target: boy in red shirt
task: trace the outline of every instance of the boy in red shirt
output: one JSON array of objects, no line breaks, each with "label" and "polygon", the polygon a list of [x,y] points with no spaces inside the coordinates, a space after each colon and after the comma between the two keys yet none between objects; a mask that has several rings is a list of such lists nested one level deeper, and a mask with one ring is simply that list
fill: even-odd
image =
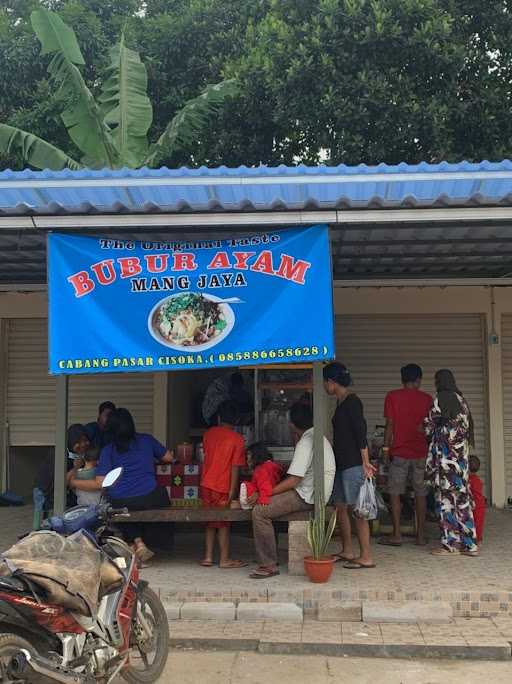
[{"label": "boy in red shirt", "polygon": [[[238,491],[239,475],[240,468],[246,465],[244,438],[233,429],[238,421],[238,410],[236,405],[233,401],[229,400],[222,403],[218,410],[218,425],[207,430],[203,438],[204,458],[201,480],[201,498],[204,505],[210,507],[229,508]],[[230,534],[230,523],[222,521],[207,523],[205,556],[201,564],[205,567],[211,567],[213,563],[213,554],[216,536],[218,540],[220,551],[220,567],[225,569],[243,567],[248,564],[238,560],[232,560],[229,556]]]},{"label": "boy in red shirt", "polygon": [[477,540],[479,546],[482,542],[486,507],[486,498],[483,493],[483,482],[477,474],[480,468],[480,460],[477,456],[472,455],[469,460],[469,470],[470,468],[469,482],[470,490],[473,501],[473,515],[475,524]]},{"label": "boy in red shirt", "polygon": [[248,448],[247,453],[249,465],[253,471],[251,480],[248,482],[242,482],[240,489],[240,507],[245,510],[253,509],[254,504],[249,503],[248,499],[256,492],[258,495],[257,504],[264,505],[269,505],[273,489],[283,478],[284,471],[282,466],[274,462],[272,457],[267,448],[263,443],[255,443]]},{"label": "boy in red shirt", "polygon": [[416,543],[423,546],[426,542],[425,535],[426,503],[425,464],[428,447],[423,428],[423,421],[428,414],[433,402],[430,395],[420,390],[423,370],[416,364],[408,364],[401,369],[402,388],[391,392],[386,396],[384,410],[386,425],[383,450],[385,459],[389,464],[388,491],[390,495],[393,525],[393,532],[391,536],[381,538],[378,543],[391,546],[402,546],[400,525],[401,509],[401,495],[405,494],[408,478],[412,481],[415,497],[415,504],[417,524],[417,534]]}]

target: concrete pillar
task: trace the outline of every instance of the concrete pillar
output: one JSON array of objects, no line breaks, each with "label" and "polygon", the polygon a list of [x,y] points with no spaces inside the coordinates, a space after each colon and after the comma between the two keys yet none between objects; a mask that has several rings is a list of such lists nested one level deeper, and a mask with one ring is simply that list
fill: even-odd
[{"label": "concrete pillar", "polygon": [[322,362],[313,362],[313,397],[314,419],[314,450],[313,463],[314,477],[315,513],[316,515],[321,507],[325,507],[324,480],[324,437],[325,415],[325,393],[323,383],[323,366]]},{"label": "concrete pillar", "polygon": [[56,414],[55,457],[54,496],[54,512],[58,515],[62,514],[65,510],[67,489],[66,481],[67,463],[67,432],[68,410],[68,384],[69,376],[60,374],[57,379]]},{"label": "concrete pillar", "polygon": [[[492,313],[486,314],[487,370],[489,413],[490,476],[491,480],[491,501],[493,505],[500,508],[505,506],[506,497],[505,458],[503,401],[502,372],[501,313],[496,312],[494,323]],[[495,333],[496,337],[490,334]]]}]

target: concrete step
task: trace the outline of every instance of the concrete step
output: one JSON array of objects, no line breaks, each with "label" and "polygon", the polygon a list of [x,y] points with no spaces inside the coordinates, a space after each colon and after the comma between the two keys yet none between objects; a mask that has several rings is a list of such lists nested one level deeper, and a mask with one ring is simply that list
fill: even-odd
[{"label": "concrete step", "polygon": [[198,621],[179,620],[170,623],[171,645],[178,648],[232,650],[236,651],[247,650],[270,654],[311,654],[331,656],[355,656],[368,657],[512,660],[512,653],[509,638],[511,628],[509,624],[497,624],[487,619],[455,620],[447,625],[336,622],[322,623],[317,621],[295,622],[278,622]]},{"label": "concrete step", "polygon": [[413,601],[400,602],[386,601],[362,601],[362,620],[367,623],[412,623],[435,624],[445,624],[450,622],[453,618],[453,610],[451,604],[444,602],[435,602]]}]

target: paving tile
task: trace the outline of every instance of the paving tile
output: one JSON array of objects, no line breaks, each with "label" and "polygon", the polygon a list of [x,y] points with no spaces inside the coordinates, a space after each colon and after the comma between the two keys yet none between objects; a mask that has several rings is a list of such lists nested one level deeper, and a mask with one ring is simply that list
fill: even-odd
[{"label": "paving tile", "polygon": [[319,627],[310,623],[303,625],[302,634],[302,643],[329,643],[342,644],[342,634],[341,623],[329,623],[328,628],[323,625]]}]

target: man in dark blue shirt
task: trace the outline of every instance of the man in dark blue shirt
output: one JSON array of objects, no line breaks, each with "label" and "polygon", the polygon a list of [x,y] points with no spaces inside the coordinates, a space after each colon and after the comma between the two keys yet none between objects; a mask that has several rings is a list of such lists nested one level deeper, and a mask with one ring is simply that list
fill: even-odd
[{"label": "man in dark blue shirt", "polygon": [[97,421],[86,424],[85,429],[92,447],[93,446],[101,449],[112,441],[112,437],[107,428],[107,424],[109,416],[116,408],[114,403],[110,401],[106,401],[101,403],[98,410],[98,416]]}]

